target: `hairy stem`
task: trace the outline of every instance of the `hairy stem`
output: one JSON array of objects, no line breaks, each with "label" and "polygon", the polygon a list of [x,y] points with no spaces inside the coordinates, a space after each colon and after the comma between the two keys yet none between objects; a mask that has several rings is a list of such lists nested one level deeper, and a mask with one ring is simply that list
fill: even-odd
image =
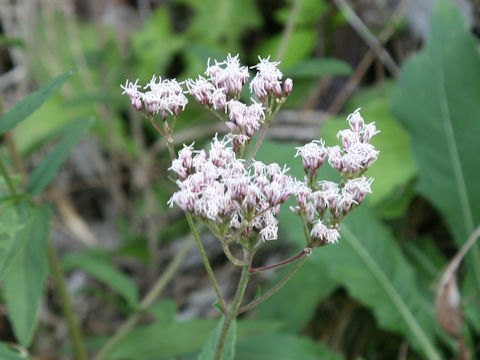
[{"label": "hairy stem", "polygon": [[160,278],[155,283],[142,300],[140,304],[133,314],[118,328],[113,337],[111,337],[107,343],[102,347],[94,359],[97,360],[104,360],[108,354],[123,338],[127,334],[133,329],[140,319],[143,312],[153,304],[165,287],[173,277],[174,275],[185,258],[193,243],[193,238],[189,237],[184,243],[182,247],[170,263]]},{"label": "hairy stem", "polygon": [[287,275],[271,289],[261,296],[255,300],[244,306],[240,307],[237,311],[237,315],[246,311],[253,308],[261,303],[277,292],[294,274],[303,264],[306,261],[307,257],[303,257]]},{"label": "hairy stem", "polygon": [[87,360],[87,356],[81,333],[74,313],[70,297],[68,293],[64,276],[57,253],[51,241],[49,241],[47,247],[47,254],[50,267],[56,290],[58,294],[63,315],[66,320],[69,332],[73,345],[74,358],[77,360]]},{"label": "hairy stem", "polygon": [[226,343],[231,326],[233,322],[236,318],[250,277],[249,271],[251,266],[252,255],[248,254],[245,254],[245,259],[247,262],[249,264],[243,267],[241,275],[235,295],[232,304],[229,309],[224,321],[219,338],[214,358],[214,360],[222,360],[225,348]]}]

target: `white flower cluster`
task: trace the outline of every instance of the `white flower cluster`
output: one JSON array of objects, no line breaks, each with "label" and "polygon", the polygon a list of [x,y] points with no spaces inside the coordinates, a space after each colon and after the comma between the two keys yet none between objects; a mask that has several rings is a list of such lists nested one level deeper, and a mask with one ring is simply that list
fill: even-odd
[{"label": "white flower cluster", "polygon": [[340,236],[338,229],[338,225],[345,216],[355,207],[361,204],[367,193],[371,193],[371,185],[373,178],[368,179],[363,176],[358,178],[350,179],[341,187],[336,182],[324,181],[318,182],[319,190],[313,190],[303,182],[298,182],[295,194],[299,206],[290,208],[295,214],[305,214],[308,223],[313,225],[310,234],[313,240],[319,241],[322,243],[337,243]]},{"label": "white flower cluster", "polygon": [[338,131],[337,138],[341,138],[343,149],[339,146],[335,146],[328,149],[328,160],[331,166],[345,175],[350,177],[366,171],[377,159],[379,153],[370,142],[373,136],[378,133],[374,123],[365,124],[363,118],[357,109],[346,118],[351,128]]},{"label": "white flower cluster", "polygon": [[270,62],[269,58],[265,59],[259,58],[260,62],[251,68],[257,70],[256,74],[250,85],[251,93],[261,100],[262,104],[254,102],[249,106],[239,100],[242,89],[250,75],[247,67],[240,65],[239,54],[233,57],[228,53],[227,60],[220,62],[216,61],[212,66],[209,59],[205,74],[207,78],[200,76],[195,80],[191,79],[185,80],[188,91],[197,102],[214,110],[218,110],[227,113],[230,120],[226,123],[230,130],[234,148],[244,145],[261,126],[265,116],[264,110],[268,103],[268,96],[272,95],[275,99],[285,98],[290,94],[293,88],[293,83],[291,79],[285,79],[283,91],[281,80],[283,75],[277,67],[280,62]]},{"label": "white flower cluster", "polygon": [[[325,147],[325,141],[317,140],[297,148],[296,156],[302,157],[304,169],[307,177],[305,182],[297,182],[295,194],[299,205],[291,208],[292,212],[306,217],[312,240],[324,244],[338,242],[340,235],[338,231],[339,224],[346,215],[363,201],[367,193],[371,193],[371,185],[374,178],[366,178],[363,174],[377,158],[379,152],[369,143],[372,137],[378,133],[374,123],[365,124],[358,108],[354,113],[350,114],[347,118],[350,128],[338,132],[337,137],[342,139],[342,146]],[[320,181],[315,184],[318,170],[323,164],[327,158],[330,164],[344,176],[344,180],[339,184],[328,181]]]},{"label": "white flower cluster", "polygon": [[169,114],[177,115],[184,110],[188,100],[184,94],[184,91],[180,84],[174,79],[168,79],[162,80],[160,76],[157,83],[155,74],[151,80],[143,89],[150,89],[144,92],[139,91],[140,85],[138,85],[138,79],[133,83],[128,80],[120,87],[124,90],[122,94],[127,94],[130,98],[132,104],[136,110],[141,111],[144,106],[147,113],[154,115],[160,114],[162,119],[166,119]]},{"label": "white flower cluster", "polygon": [[185,211],[190,212],[196,216],[213,223],[225,231],[224,238],[229,239],[241,228],[243,238],[263,240],[272,240],[277,238],[278,224],[277,216],[280,210],[280,205],[288,199],[295,192],[295,184],[292,178],[286,174],[287,169],[283,169],[276,163],[266,165],[256,160],[246,169],[243,159],[237,159],[234,151],[229,145],[230,141],[227,137],[220,141],[215,136],[208,154],[203,150],[193,150],[193,144],[185,147],[178,153],[178,158],[173,161],[170,169],[177,174],[179,191],[175,192],[169,201],[170,206],[176,204]]}]

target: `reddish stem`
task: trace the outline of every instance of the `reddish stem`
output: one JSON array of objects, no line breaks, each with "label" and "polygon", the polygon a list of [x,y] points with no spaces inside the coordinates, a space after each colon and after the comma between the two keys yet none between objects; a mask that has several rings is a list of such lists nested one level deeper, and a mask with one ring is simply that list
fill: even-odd
[{"label": "reddish stem", "polygon": [[280,267],[293,262],[302,257],[306,255],[311,253],[311,247],[307,247],[303,249],[300,252],[293,256],[289,258],[278,263],[266,266],[255,268],[250,269],[250,274],[253,274],[259,272],[276,268]]}]

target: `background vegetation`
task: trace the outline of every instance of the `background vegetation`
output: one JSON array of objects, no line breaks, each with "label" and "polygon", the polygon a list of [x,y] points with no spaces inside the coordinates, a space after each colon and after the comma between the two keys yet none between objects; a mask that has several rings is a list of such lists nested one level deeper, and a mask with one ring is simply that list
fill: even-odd
[{"label": "background vegetation", "polygon": [[[295,81],[294,91],[274,124],[258,157],[264,161],[286,163],[297,177],[302,177],[301,161],[293,158],[295,146],[320,136],[334,143],[336,131],[344,126],[345,115],[361,106],[364,117],[382,131],[373,141],[382,154],[368,172],[375,180],[368,202],[349,217],[343,229],[341,243],[317,251],[279,293],[238,321],[235,360],[294,359],[474,359],[480,357],[480,246],[474,244],[459,267],[443,272],[480,223],[480,141],[480,60],[477,34],[478,14],[473,2],[423,1],[268,0],[76,1],[42,1],[3,1],[0,5],[0,86],[5,113],[0,119],[0,280],[0,359],[13,359],[85,359],[196,359],[217,321],[219,311],[212,306],[215,297],[181,211],[165,206],[174,188],[167,176],[169,158],[166,146],[151,126],[136,115],[119,87],[127,78],[148,81],[153,73],[182,80],[203,72],[208,58],[224,59],[227,53],[239,53],[243,63],[254,65],[259,55],[281,60],[281,70]],[[194,141],[200,145],[225,128],[191,102],[177,124],[176,146]],[[298,219],[283,211],[280,239],[262,255],[264,263],[273,263],[299,251],[304,239]],[[230,298],[238,275],[206,230],[201,235],[226,299]],[[247,290],[252,298],[283,273],[272,270]],[[457,307],[450,300],[462,296]]]}]

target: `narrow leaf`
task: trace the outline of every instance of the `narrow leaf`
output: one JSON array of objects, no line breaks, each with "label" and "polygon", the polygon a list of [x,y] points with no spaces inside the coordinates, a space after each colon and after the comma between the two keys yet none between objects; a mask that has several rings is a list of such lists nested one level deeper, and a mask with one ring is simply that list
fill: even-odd
[{"label": "narrow leaf", "polygon": [[49,232],[51,213],[48,207],[42,206],[31,210],[25,230],[21,232],[21,238],[16,240],[20,242],[20,247],[5,275],[4,284],[4,294],[8,310],[8,314],[9,318],[12,323],[15,335],[18,340],[24,347],[28,347],[31,342],[32,337],[38,321],[38,312],[47,270],[46,248]]},{"label": "narrow leaf", "polygon": [[131,279],[118,270],[114,268],[107,258],[105,259],[88,252],[82,253],[72,253],[65,256],[62,260],[62,264],[65,269],[80,268],[84,270],[110,287],[124,298],[132,308],[138,303],[138,294],[136,286]]},{"label": "narrow leaf", "polygon": [[25,227],[25,220],[28,219],[28,213],[26,219],[19,212],[19,206],[10,202],[0,206],[0,279],[2,278],[3,274],[10,264],[12,259],[13,259],[18,246],[21,242],[17,240],[17,236]]},{"label": "narrow leaf", "polygon": [[93,119],[89,118],[78,120],[69,126],[62,140],[55,146],[35,169],[30,178],[26,188],[27,192],[33,196],[38,195],[52,180],[60,167],[67,158],[70,152],[85,134],[93,123]]},{"label": "narrow leaf", "polygon": [[[222,317],[214,331],[210,335],[207,340],[197,360],[210,360],[214,358],[216,349],[224,321],[224,318]],[[231,326],[227,339],[223,355],[222,360],[234,360],[236,337],[236,321],[234,320]]]},{"label": "narrow leaf", "polygon": [[[431,35],[425,48],[407,63],[402,72],[398,86],[393,97],[393,112],[411,134],[411,146],[418,165],[419,176],[418,191],[424,196],[439,210],[455,239],[456,243],[460,247],[480,223],[480,189],[478,185],[480,170],[478,159],[480,144],[478,136],[480,132],[480,86],[477,80],[480,76],[480,56],[478,52],[478,43],[457,8],[446,1],[440,1],[433,14]],[[469,308],[476,309],[476,316],[470,317],[480,331],[480,245],[477,243],[466,257],[469,268],[467,272],[468,283],[473,290]]]},{"label": "narrow leaf", "polygon": [[284,75],[288,77],[299,78],[317,78],[323,76],[342,76],[349,75],[352,70],[349,64],[340,59],[328,58],[316,58],[314,59],[309,59],[302,61],[286,70]]},{"label": "narrow leaf", "polygon": [[74,72],[70,71],[59,76],[22,100],[6,113],[0,117],[0,135],[11,129],[20,122],[27,118],[30,115],[55,93],[59,90],[65,81],[69,79]]}]

